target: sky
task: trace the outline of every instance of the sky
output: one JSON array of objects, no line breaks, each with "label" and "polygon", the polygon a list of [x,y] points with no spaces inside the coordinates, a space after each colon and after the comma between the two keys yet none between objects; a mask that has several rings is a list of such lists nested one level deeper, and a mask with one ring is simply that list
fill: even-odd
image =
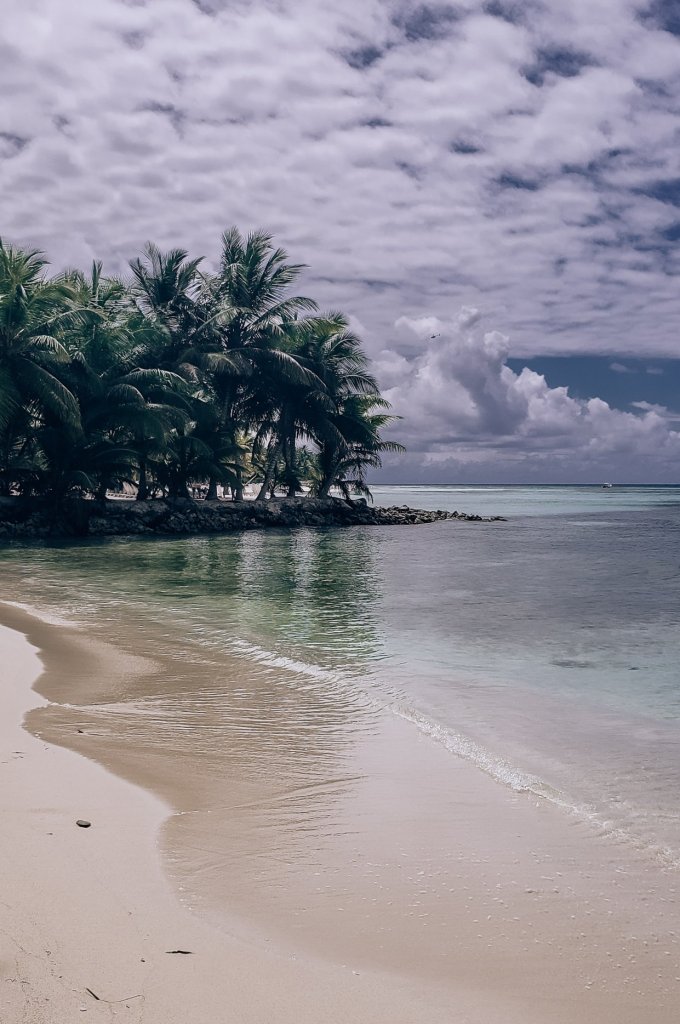
[{"label": "sky", "polygon": [[4,0],[0,64],[0,236],[47,251],[56,270],[102,258],[109,272],[122,272],[148,239],[216,260],[224,227],[266,228],[305,270],[298,291],[350,316],[399,419],[391,432],[409,447],[406,456],[388,459],[377,480],[396,482],[680,482],[680,118],[680,3],[676,0],[487,0],[421,3],[383,0]]}]

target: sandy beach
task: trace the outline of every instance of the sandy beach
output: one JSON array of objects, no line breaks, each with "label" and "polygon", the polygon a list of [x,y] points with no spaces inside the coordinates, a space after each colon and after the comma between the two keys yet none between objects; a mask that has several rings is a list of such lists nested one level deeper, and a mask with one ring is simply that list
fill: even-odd
[{"label": "sandy beach", "polygon": [[[1,609],[2,677],[2,876],[0,1018],[3,1022],[66,1022],[83,1012],[95,1020],[174,1024],[347,1021],[503,1024],[673,1024],[680,990],[676,875],[529,794],[512,793],[402,720],[377,716],[372,734],[357,738],[341,764],[330,757],[328,740],[301,733],[301,748],[311,745],[323,783],[304,782],[304,752],[269,775],[257,769],[252,735],[206,768],[199,755],[175,758],[166,744],[140,743],[140,724],[105,734],[97,723],[113,694],[152,691],[159,678],[201,692],[201,674],[180,659],[181,643],[115,647],[79,628],[48,623],[6,603]],[[310,845],[308,821],[320,814],[333,814],[333,829]],[[276,834],[281,845],[263,850],[257,836]],[[272,759],[264,733],[259,737],[264,761]],[[78,828],[77,818],[93,822],[89,829]]]},{"label": "sandy beach", "polygon": [[[0,833],[2,900],[0,916],[0,1019],[5,1024],[59,1024],[82,1018],[105,1022],[113,1020],[159,1024],[204,1024],[216,1022],[313,1021],[415,1021],[423,1011],[433,1020],[449,1020],[454,1009],[437,993],[418,991],[396,979],[372,975],[358,976],[345,969],[296,959],[284,952],[265,953],[206,925],[181,906],[163,876],[157,846],[158,830],[169,809],[160,801],[80,756],[40,741],[21,728],[22,715],[42,701],[29,689],[44,667],[34,644],[39,643],[46,663],[50,664],[50,638],[55,631],[4,605],[0,635],[3,669],[1,754],[3,827]],[[89,830],[77,827],[77,819],[92,820]],[[168,952],[176,949],[191,950],[190,956]]]}]

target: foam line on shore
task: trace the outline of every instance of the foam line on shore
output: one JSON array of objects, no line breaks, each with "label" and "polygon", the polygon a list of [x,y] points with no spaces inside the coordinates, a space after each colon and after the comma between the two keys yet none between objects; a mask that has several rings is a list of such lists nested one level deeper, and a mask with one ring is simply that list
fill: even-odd
[{"label": "foam line on shore", "polygon": [[266,668],[277,669],[358,693],[376,711],[385,711],[413,725],[422,734],[454,755],[473,765],[499,784],[517,793],[525,793],[546,801],[612,839],[631,844],[638,849],[647,851],[666,867],[680,868],[680,859],[675,851],[649,842],[631,831],[615,826],[591,804],[575,801],[569,795],[535,774],[523,770],[468,736],[443,725],[415,708],[404,704],[398,691],[378,686],[373,687],[363,684],[360,676],[333,670],[271,651],[248,641],[231,637],[224,641],[212,640],[202,635],[199,641],[203,646],[225,648],[238,657],[245,657]]},{"label": "foam line on shore", "polygon": [[473,764],[497,782],[518,793],[526,793],[547,801],[578,819],[590,825],[609,838],[631,844],[637,849],[646,851],[668,868],[680,869],[680,857],[672,850],[649,842],[629,831],[614,826],[591,805],[575,802],[567,795],[533,774],[522,771],[468,737],[444,727],[412,709],[392,705],[390,709],[396,716],[410,722],[422,733],[455,755]]}]

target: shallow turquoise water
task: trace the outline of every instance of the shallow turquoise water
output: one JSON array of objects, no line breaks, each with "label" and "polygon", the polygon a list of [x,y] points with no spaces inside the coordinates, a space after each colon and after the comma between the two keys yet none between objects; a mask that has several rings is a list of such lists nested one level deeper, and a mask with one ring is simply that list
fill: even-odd
[{"label": "shallow turquoise water", "polygon": [[[188,660],[197,652],[220,650],[239,660],[246,679],[251,669],[285,676],[302,701],[311,687],[326,699],[355,694],[357,717],[374,707],[385,707],[458,756],[469,758],[504,784],[540,793],[676,861],[680,856],[680,490],[671,488],[488,488],[375,488],[376,502],[509,516],[507,523],[441,523],[421,527],[286,531],[174,540],[119,539],[66,546],[9,546],[0,550],[0,568],[27,601],[70,618],[112,626],[131,615],[184,645]],[[192,708],[192,741],[200,745],[201,708]]]},{"label": "shallow turquoise water", "polygon": [[615,485],[531,486],[445,486],[402,485],[391,487],[374,487],[373,492],[376,505],[396,505],[409,504],[414,507],[454,509],[486,515],[521,516],[527,515],[536,516],[587,513],[599,513],[641,510],[657,507],[662,508],[680,502],[680,486],[635,486]]}]

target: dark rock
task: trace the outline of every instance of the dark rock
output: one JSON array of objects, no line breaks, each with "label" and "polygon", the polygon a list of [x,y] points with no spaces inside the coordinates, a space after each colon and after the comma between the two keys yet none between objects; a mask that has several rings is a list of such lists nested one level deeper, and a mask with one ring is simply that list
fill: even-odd
[{"label": "dark rock", "polygon": [[197,502],[190,498],[156,499],[146,501],[124,500],[94,501],[79,499],[62,508],[58,514],[43,503],[29,502],[19,498],[0,498],[0,539],[36,539],[46,537],[215,534],[255,528],[280,528],[415,525],[446,521],[487,522],[503,521],[501,517],[485,517],[441,510],[420,510],[407,507],[372,507],[362,499],[351,503],[334,497],[318,498],[307,496],[263,501],[228,502],[217,500]]},{"label": "dark rock", "polygon": [[76,825],[82,828],[87,828],[91,827],[91,822],[83,819],[79,819],[76,821]]}]

